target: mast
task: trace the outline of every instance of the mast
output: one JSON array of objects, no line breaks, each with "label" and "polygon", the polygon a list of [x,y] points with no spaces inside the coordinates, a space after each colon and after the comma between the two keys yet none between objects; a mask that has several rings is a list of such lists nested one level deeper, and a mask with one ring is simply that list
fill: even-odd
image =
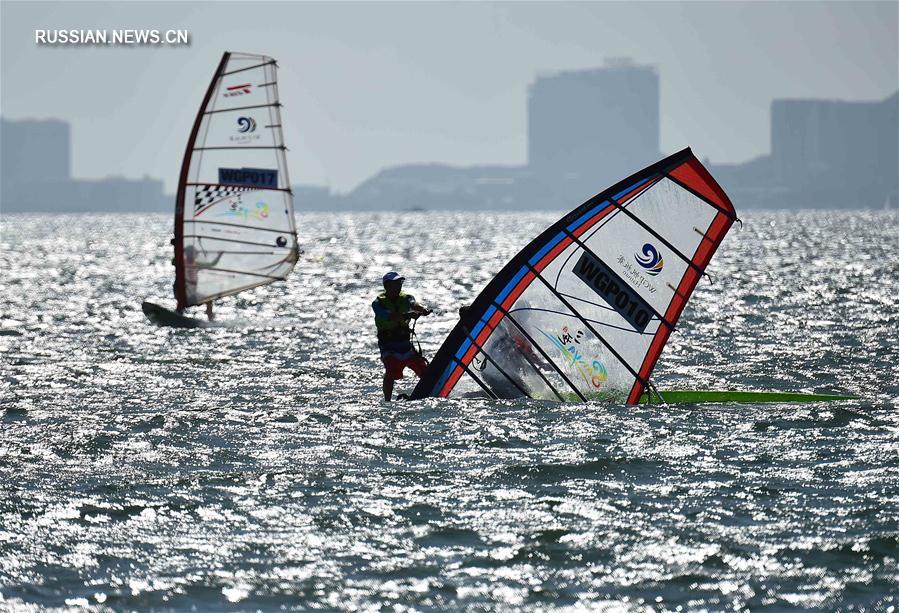
[{"label": "mast", "polygon": [[174,237],[174,249],[175,279],[174,290],[178,311],[183,310],[187,305],[185,286],[184,241],[184,210],[185,190],[193,152],[205,111],[223,71],[231,55],[227,50],[223,55],[201,104],[194,122],[183,159],[176,197]]}]

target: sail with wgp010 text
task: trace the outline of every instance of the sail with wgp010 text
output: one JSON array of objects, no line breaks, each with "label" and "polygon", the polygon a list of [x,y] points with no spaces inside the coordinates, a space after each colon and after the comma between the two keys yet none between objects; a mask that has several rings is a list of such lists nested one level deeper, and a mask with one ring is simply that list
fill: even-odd
[{"label": "sail with wgp010 text", "polygon": [[525,397],[580,401],[599,399],[637,403],[650,385],[652,371],[686,304],[714,254],[737,216],[730,199],[688,148],[617,183],[564,216],[524,248],[495,277],[464,312],[413,391],[412,398],[441,397],[472,393],[497,398]]}]

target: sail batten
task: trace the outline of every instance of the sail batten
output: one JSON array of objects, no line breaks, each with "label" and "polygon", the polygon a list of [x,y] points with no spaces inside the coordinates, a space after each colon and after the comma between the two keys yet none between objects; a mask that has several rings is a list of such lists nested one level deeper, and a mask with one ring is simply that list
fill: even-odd
[{"label": "sail batten", "polygon": [[[729,199],[687,148],[639,172],[595,196],[545,230],[506,265],[471,304],[439,350],[413,392],[414,398],[476,392],[478,387],[488,387],[492,396],[583,400],[602,399],[636,402],[649,386],[651,373],[692,291],[736,216]],[[473,363],[478,374],[474,385],[470,384]]]},{"label": "sail batten", "polygon": [[274,59],[261,55],[225,52],[220,62],[198,112],[187,146],[178,187],[175,224],[176,297],[179,310],[286,278],[295,265],[299,254],[294,218],[293,199],[287,167],[277,86],[277,67]]},{"label": "sail batten", "polygon": [[233,70],[233,71],[223,73],[222,76],[229,76],[238,73],[263,67],[267,65],[273,65],[277,63],[273,60],[270,60],[261,64],[260,64],[242,68]]}]

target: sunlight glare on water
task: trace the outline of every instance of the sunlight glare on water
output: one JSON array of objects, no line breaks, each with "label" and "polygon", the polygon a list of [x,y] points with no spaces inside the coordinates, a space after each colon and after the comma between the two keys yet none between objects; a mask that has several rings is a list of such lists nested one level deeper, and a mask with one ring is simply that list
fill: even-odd
[{"label": "sunlight glare on water", "polygon": [[171,308],[170,216],[3,216],[0,345],[0,609],[8,606],[208,609],[428,607],[761,608],[895,608],[899,550],[899,402],[898,217],[894,212],[746,212],[744,229],[733,228],[709,268],[714,283],[700,283],[654,373],[657,387],[857,393],[862,400],[815,404],[639,406],[469,399],[384,403],[370,306],[384,272],[395,268],[407,276],[406,289],[438,312],[417,324],[424,351],[431,356],[454,324],[458,307],[469,302],[505,262],[560,214],[437,213],[301,215],[298,224],[304,254],[290,280],[222,301],[216,310],[221,326],[194,331],[149,325],[139,307],[145,298]]}]

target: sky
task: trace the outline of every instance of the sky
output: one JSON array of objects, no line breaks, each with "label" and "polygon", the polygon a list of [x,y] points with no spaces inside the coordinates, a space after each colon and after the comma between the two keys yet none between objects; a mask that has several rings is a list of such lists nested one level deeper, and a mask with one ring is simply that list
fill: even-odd
[{"label": "sky", "polygon": [[[0,2],[0,9],[0,112],[6,119],[57,118],[72,123],[72,174],[78,178],[151,176],[165,180],[166,190],[173,193],[190,127],[223,50],[261,53],[277,58],[290,174],[294,183],[324,185],[345,193],[385,167],[406,163],[491,164],[526,164],[526,94],[536,75],[602,66],[606,58],[624,57],[655,66],[660,78],[662,155],[690,146],[699,157],[717,163],[738,163],[770,152],[770,102],[776,98],[882,99],[899,89],[899,8],[898,2],[386,2]],[[187,28],[191,37],[190,46],[37,46],[34,29]]]}]

